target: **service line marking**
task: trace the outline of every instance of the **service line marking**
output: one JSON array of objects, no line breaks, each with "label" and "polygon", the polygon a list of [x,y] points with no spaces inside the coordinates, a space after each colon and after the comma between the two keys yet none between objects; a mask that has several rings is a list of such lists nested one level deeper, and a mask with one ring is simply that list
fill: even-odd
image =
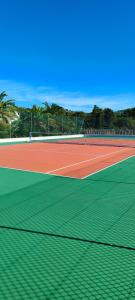
[{"label": "service line marking", "polygon": [[129,150],[129,148],[125,148],[123,149],[118,151],[114,151],[108,154],[102,155],[97,156],[93,158],[85,160],[75,163],[62,167],[52,170],[46,173],[46,174],[50,174],[54,172],[58,172],[57,171],[72,167],[73,166],[79,165],[84,163],[87,162],[88,162],[98,159],[105,157],[106,157],[122,152]]},{"label": "service line marking", "polygon": [[110,165],[95,172],[88,174],[88,175],[81,178],[71,176],[67,176],[58,174],[53,174],[53,172],[60,170],[61,170],[77,165],[87,162],[102,158],[103,157],[107,157],[112,155],[118,153],[129,150],[129,148],[125,148],[119,151],[112,152],[108,154],[98,156],[91,159],[86,160],[73,164],[63,167],[47,172],[32,170],[17,168],[4,166],[0,165],[0,168],[19,171],[32,173],[36,173],[46,175],[53,175],[53,176],[69,178],[82,180],[95,174],[105,170],[126,160],[130,158],[135,157],[135,155],[131,155],[117,162]]}]

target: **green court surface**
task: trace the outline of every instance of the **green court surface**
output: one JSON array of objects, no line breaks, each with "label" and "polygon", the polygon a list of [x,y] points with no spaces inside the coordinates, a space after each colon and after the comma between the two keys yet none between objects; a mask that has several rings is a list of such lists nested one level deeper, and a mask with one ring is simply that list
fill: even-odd
[{"label": "green court surface", "polygon": [[0,142],[0,147],[13,145],[22,144],[27,144],[29,142],[9,142],[11,143],[7,142],[3,142],[5,143]]},{"label": "green court surface", "polygon": [[83,180],[67,178],[0,168],[0,299],[13,299],[17,300],[21,299],[43,299],[47,300],[54,299],[63,299],[68,300],[72,299],[109,300],[131,300],[135,299],[135,156],[129,159]]}]

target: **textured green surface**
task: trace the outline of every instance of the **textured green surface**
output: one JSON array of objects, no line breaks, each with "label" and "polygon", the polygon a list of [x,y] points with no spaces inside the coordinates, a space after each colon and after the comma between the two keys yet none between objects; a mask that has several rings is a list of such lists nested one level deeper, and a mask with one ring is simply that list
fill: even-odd
[{"label": "textured green surface", "polygon": [[79,180],[54,176],[4,169],[0,169],[0,226],[4,226],[37,231],[37,233],[26,232],[0,228],[0,299],[78,299],[103,300],[127,299],[131,300],[135,299],[135,251],[131,250],[96,244],[89,242],[68,239],[40,234],[38,232],[48,233],[103,242],[116,245],[135,248],[135,158],[133,157],[119,164],[90,177],[85,180]]},{"label": "textured green surface", "polygon": [[9,146],[15,144],[24,144],[28,142],[19,142],[15,141],[17,142],[0,142],[0,146]]},{"label": "textured green surface", "polygon": [[94,246],[81,242],[48,237],[32,234],[7,231],[2,230],[0,236],[1,247],[0,264],[1,265],[0,272],[0,299],[67,299],[89,299],[93,300],[98,299],[102,300],[105,299],[134,299],[135,293],[132,289],[135,272],[135,252],[118,249],[111,249],[105,246]]}]

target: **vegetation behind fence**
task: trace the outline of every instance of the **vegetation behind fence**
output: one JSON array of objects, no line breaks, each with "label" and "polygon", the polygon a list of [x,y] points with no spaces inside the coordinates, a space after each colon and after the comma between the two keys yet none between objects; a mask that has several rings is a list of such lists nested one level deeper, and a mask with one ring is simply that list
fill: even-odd
[{"label": "vegetation behind fence", "polygon": [[89,132],[92,129],[119,130],[124,132],[135,131],[135,108],[132,108],[121,111],[115,112],[109,108],[101,109],[95,105],[92,112],[77,112],[66,109],[56,104],[50,104],[50,105],[46,102],[39,106],[33,105],[32,108],[17,107],[12,99],[7,99],[7,96],[5,92],[1,92],[0,95],[0,138],[15,137],[24,137],[29,136],[29,132],[37,132],[43,134],[50,134],[48,135],[57,134],[73,134]]}]

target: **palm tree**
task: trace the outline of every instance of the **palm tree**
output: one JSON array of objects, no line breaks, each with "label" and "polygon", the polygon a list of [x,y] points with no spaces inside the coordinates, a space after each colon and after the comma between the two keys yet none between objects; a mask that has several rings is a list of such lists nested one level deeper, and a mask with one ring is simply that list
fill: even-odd
[{"label": "palm tree", "polygon": [[5,123],[10,123],[10,122],[16,115],[16,109],[15,104],[13,99],[6,99],[4,98],[8,96],[7,95],[5,91],[4,90],[1,94],[0,92],[0,120],[4,122]]},{"label": "palm tree", "polygon": [[33,105],[31,109],[31,113],[37,114],[41,114],[42,110],[43,109],[39,106],[35,105]]},{"label": "palm tree", "polygon": [[41,103],[44,105],[43,110],[43,112],[47,113],[51,113],[51,107],[46,100],[45,102]]}]

